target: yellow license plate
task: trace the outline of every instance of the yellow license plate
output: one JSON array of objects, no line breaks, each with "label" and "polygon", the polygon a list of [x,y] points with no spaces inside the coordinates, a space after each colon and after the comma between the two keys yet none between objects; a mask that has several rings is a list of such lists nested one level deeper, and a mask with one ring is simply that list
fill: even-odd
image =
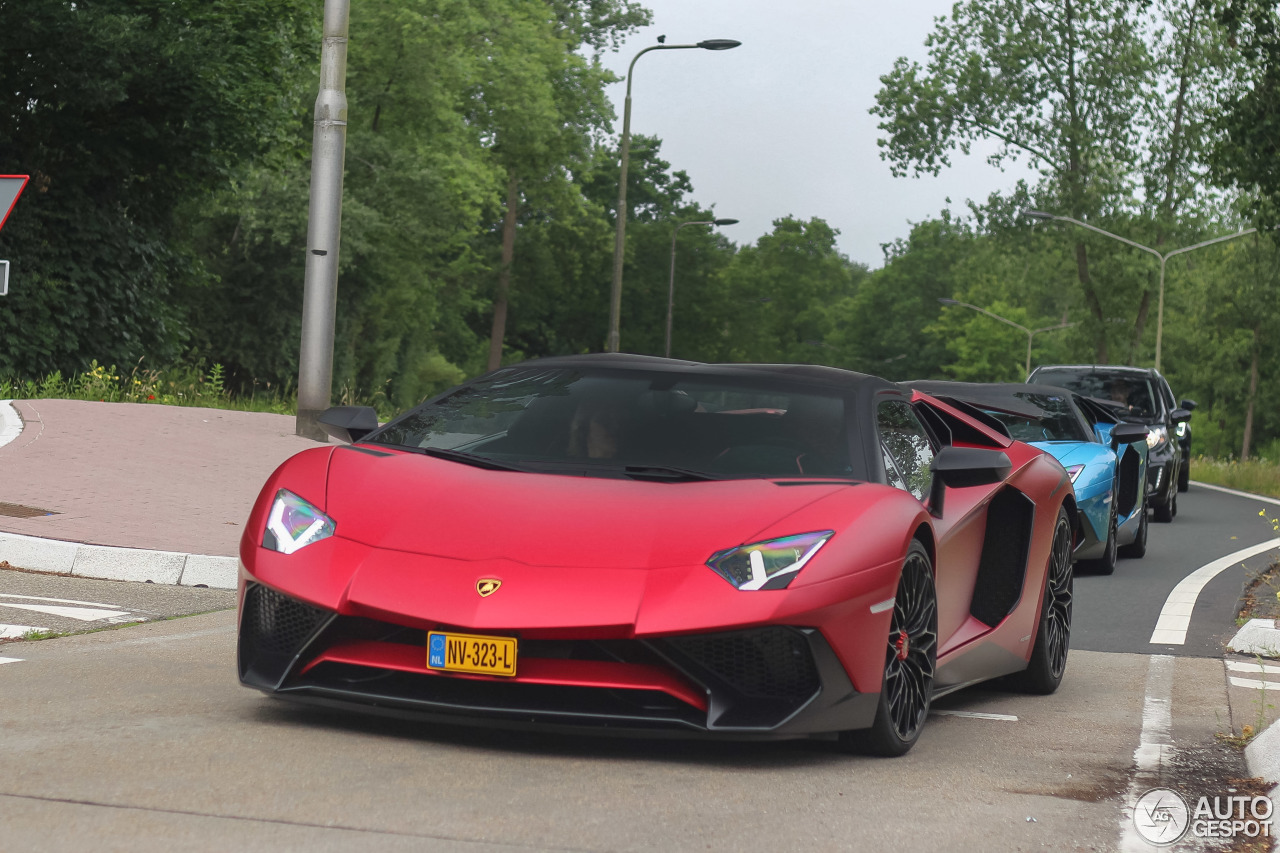
[{"label": "yellow license plate", "polygon": [[427,666],[432,669],[513,677],[516,673],[517,643],[515,638],[472,635],[448,632],[428,632]]}]

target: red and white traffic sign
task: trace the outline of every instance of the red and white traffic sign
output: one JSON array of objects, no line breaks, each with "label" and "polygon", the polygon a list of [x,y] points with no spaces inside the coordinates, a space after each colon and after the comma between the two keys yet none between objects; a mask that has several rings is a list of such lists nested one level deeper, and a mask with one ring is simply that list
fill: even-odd
[{"label": "red and white traffic sign", "polygon": [[2,228],[22,192],[29,178],[27,175],[0,175],[0,228]]}]

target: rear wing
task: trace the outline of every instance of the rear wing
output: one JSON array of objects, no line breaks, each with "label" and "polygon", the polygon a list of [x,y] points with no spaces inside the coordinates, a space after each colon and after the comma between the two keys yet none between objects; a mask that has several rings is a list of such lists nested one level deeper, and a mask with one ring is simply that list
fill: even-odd
[{"label": "rear wing", "polygon": [[998,420],[968,403],[950,396],[935,397],[920,391],[913,391],[911,400],[940,440],[946,445],[966,445],[1002,449],[1009,447],[1013,442],[1005,425]]}]

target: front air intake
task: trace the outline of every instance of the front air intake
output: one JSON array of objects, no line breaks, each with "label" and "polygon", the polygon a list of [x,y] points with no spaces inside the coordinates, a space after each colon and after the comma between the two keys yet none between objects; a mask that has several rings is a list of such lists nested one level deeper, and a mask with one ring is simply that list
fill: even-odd
[{"label": "front air intake", "polygon": [[240,678],[253,686],[274,688],[279,685],[293,661],[316,633],[334,615],[257,584],[250,584],[246,589],[240,624],[238,652]]}]

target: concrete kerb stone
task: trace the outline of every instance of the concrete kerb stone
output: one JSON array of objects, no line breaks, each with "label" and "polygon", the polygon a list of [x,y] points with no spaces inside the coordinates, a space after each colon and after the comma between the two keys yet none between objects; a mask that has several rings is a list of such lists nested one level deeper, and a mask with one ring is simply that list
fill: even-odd
[{"label": "concrete kerb stone", "polygon": [[236,558],[84,544],[4,533],[0,533],[0,559],[20,568],[96,578],[190,586],[202,585],[212,588],[234,589],[237,585],[238,563]]},{"label": "concrete kerb stone", "polygon": [[[1280,724],[1273,724],[1253,738],[1245,750],[1246,763],[1250,773],[1274,783],[1280,780]],[[1272,814],[1280,818],[1280,785],[1270,791],[1270,798],[1273,805]],[[1273,834],[1280,826],[1280,820],[1273,820]]]},{"label": "concrete kerb stone", "polygon": [[0,400],[0,447],[14,441],[21,433],[23,428],[23,422],[17,411],[12,405],[12,400]]},{"label": "concrete kerb stone", "polygon": [[1228,649],[1236,653],[1267,658],[1280,658],[1280,630],[1277,626],[1277,620],[1269,619],[1251,619],[1242,626],[1228,644]]}]

